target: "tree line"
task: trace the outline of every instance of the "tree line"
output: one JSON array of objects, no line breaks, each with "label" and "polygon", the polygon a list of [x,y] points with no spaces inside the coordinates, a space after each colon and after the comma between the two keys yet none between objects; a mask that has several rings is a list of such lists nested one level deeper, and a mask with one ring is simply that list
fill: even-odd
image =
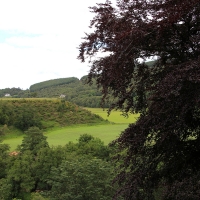
[{"label": "tree line", "polygon": [[[30,88],[31,89],[23,90],[19,88],[8,88],[0,90],[0,97],[5,97],[5,94],[10,94],[11,96],[6,98],[14,97],[15,98],[60,98],[62,94],[63,95],[65,95],[61,97],[63,98],[67,101],[71,102],[83,107],[87,107],[98,108],[102,107],[107,108],[111,105],[112,101],[112,98],[108,98],[106,101],[102,102],[102,89],[97,87],[96,81],[94,78],[92,82],[93,83],[87,84],[87,81],[88,75],[84,76],[79,80],[79,79],[74,77],[68,78],[64,78],[56,79],[45,81],[31,85]],[[145,63],[150,67],[153,65],[154,61],[149,61]]]}]

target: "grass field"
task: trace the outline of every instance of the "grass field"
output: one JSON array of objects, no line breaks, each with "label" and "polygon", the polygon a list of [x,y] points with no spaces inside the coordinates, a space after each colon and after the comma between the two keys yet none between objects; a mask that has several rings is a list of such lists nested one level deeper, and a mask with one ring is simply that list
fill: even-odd
[{"label": "grass field", "polygon": [[112,125],[100,125],[94,126],[96,125],[90,126],[85,126],[73,127],[65,128],[47,133],[49,145],[64,145],[68,142],[71,141],[76,142],[80,135],[83,134],[88,133],[86,134],[91,134],[92,136],[100,138],[106,144],[110,143],[112,140],[116,139],[125,128],[129,125],[125,124],[118,124]]},{"label": "grass field", "polygon": [[[112,123],[104,125],[78,125],[74,126],[64,127],[44,133],[45,136],[47,136],[47,140],[50,146],[64,145],[70,141],[76,142],[80,135],[85,133],[90,134],[101,139],[106,144],[110,143],[112,140],[116,139],[125,128],[127,128],[129,123],[131,123],[135,122],[138,116],[139,115],[132,115],[128,118],[123,118],[125,117],[121,116],[119,111],[116,111],[112,112],[110,116],[108,117],[106,112],[99,108],[86,108],[89,110],[94,113],[99,115],[108,120],[115,123]],[[21,144],[23,137],[22,135],[16,135],[16,137],[9,138],[4,140],[3,143],[9,144],[10,145],[10,149],[11,151],[15,150],[17,146]]]},{"label": "grass field", "polygon": [[[47,136],[47,140],[50,146],[64,145],[70,141],[76,142],[80,135],[85,133],[90,134],[101,139],[106,144],[107,144],[118,137],[122,130],[123,131],[126,127],[127,129],[128,124],[112,124],[108,125],[98,125],[86,126],[82,125],[75,127],[76,126],[70,127],[65,127],[58,130],[51,131],[43,134]],[[15,138],[6,139],[2,142],[10,145],[10,149],[11,151],[15,150],[18,145],[22,143],[21,142],[23,138],[23,136],[19,136]]]},{"label": "grass field", "polygon": [[139,114],[130,114],[128,118],[124,117],[120,111],[112,111],[110,115],[108,117],[107,110],[103,110],[102,108],[84,108],[92,112],[93,113],[100,115],[102,118],[106,119],[111,122],[118,123],[126,123],[124,124],[132,123],[136,122],[136,121],[139,116]]}]

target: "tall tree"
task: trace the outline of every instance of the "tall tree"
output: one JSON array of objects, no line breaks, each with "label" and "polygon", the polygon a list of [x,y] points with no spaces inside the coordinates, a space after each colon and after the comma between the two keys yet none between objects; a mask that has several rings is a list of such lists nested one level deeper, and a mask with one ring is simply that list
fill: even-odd
[{"label": "tall tree", "polygon": [[47,137],[43,135],[42,131],[37,127],[31,127],[26,131],[25,132],[26,135],[25,135],[22,141],[22,143],[19,147],[20,152],[31,151],[34,155],[38,155],[37,154],[41,148],[49,147],[48,142],[46,140]]},{"label": "tall tree", "polygon": [[[122,196],[126,199],[155,199],[156,195],[160,194],[159,199],[200,199],[200,193],[200,116],[200,19],[200,0],[195,0],[124,0],[118,0],[114,7],[109,0],[102,4],[98,4],[90,9],[96,15],[91,22],[92,33],[86,35],[80,46],[80,53],[78,58],[83,62],[89,57],[91,66],[88,78],[88,84],[95,78],[99,87],[103,90],[103,103],[110,94],[115,100],[108,111],[114,108],[122,110],[125,114],[129,112],[140,112],[140,117],[136,124],[131,124],[115,142],[122,153],[120,158],[124,161],[120,167],[116,179],[121,185],[115,198]],[[154,66],[150,67],[143,62],[150,58],[155,58]],[[104,52],[104,56],[97,58],[97,52]]]}]

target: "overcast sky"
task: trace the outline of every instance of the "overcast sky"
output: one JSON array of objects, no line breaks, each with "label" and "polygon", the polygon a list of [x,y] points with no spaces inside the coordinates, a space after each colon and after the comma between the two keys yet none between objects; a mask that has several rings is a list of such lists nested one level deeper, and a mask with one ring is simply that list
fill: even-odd
[{"label": "overcast sky", "polygon": [[0,0],[0,67],[1,71],[0,84],[0,89],[18,87],[25,89],[29,88],[32,84],[52,79],[60,78],[73,77],[80,78],[88,73],[89,68],[85,62],[84,64],[77,60],[78,52],[77,48],[81,42],[81,37],[84,37],[84,32],[88,32],[88,27],[93,15],[89,11],[88,7],[93,6],[98,2],[105,2],[105,0],[75,0],[71,1],[63,0]]}]

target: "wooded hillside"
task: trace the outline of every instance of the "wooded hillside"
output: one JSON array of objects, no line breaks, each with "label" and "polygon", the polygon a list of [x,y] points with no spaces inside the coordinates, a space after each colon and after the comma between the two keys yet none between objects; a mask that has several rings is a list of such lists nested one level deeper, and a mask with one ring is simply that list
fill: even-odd
[{"label": "wooded hillside", "polygon": [[35,89],[36,87],[41,89],[34,90],[32,93],[32,85],[30,88],[30,95],[35,97],[44,98],[58,98],[62,95],[64,95],[64,99],[68,101],[72,102],[80,106],[89,107],[100,107],[101,96],[101,92],[97,90],[97,86],[96,86],[95,82],[91,85],[86,84],[85,79],[86,81],[86,76],[85,76],[80,79],[80,80],[76,78],[66,78],[65,80],[66,82],[62,84],[58,85],[59,84],[54,84],[56,80],[52,80],[48,81],[49,87],[41,87],[43,86],[45,82],[42,82],[34,85]]},{"label": "wooded hillside", "polygon": [[[49,80],[38,83],[36,83],[30,86],[30,89],[24,90],[23,90],[19,88],[11,88],[1,89],[0,92],[0,97],[5,97],[5,94],[10,94],[10,97],[21,98],[60,98],[61,95],[64,95],[64,99],[80,106],[87,107],[91,107],[95,108],[97,107],[101,107],[101,101],[102,95],[101,91],[97,89],[96,81],[94,80],[92,84],[88,85],[86,82],[87,76],[83,76],[80,80],[76,77],[62,78]],[[153,65],[154,61],[150,61],[146,63],[150,68]],[[107,102],[106,101],[104,107],[109,107],[109,103]]]},{"label": "wooded hillside", "polygon": [[30,92],[33,92],[41,89],[48,88],[54,86],[59,86],[68,84],[77,82],[78,80],[79,82],[79,79],[74,77],[69,77],[71,78],[61,78],[57,79],[49,80],[43,82],[37,83],[33,85],[30,86]]},{"label": "wooded hillside", "polygon": [[48,128],[64,126],[76,124],[84,124],[99,123],[106,122],[101,117],[81,108],[75,104],[69,102],[64,100],[42,99],[18,99],[20,100],[13,99],[8,100],[0,100],[0,125],[4,125],[13,126],[23,131],[28,129],[29,127],[36,126],[42,129],[46,129]]}]

